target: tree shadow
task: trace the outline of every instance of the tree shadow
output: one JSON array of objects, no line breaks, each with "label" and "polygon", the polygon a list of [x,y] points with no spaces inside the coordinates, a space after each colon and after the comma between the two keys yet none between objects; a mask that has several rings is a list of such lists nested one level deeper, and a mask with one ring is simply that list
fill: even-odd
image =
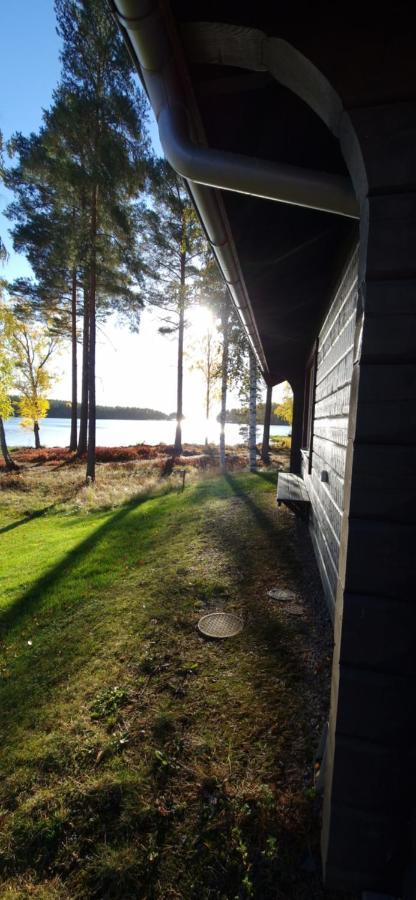
[{"label": "tree shadow", "polygon": [[[143,616],[142,603],[137,602],[135,581],[128,587],[123,599],[123,579],[132,571],[137,575],[148,551],[153,552],[161,548],[160,577],[163,584],[163,543],[176,540],[177,522],[165,502],[174,492],[161,495],[150,492],[137,494],[112,514],[105,514],[105,521],[54,565],[0,614],[0,637],[3,643],[4,656],[9,674],[3,682],[1,706],[4,729],[10,736],[28,717],[40,715],[40,710],[61,694],[76,671],[103,653],[111,655],[113,638],[117,639],[113,607],[112,585],[121,586],[122,596],[121,604],[125,617],[119,626],[122,634],[130,625],[135,631]],[[135,515],[147,501],[153,501],[142,515]],[[97,638],[101,631],[106,638]]]},{"label": "tree shadow", "polygon": [[[254,517],[257,523],[270,538],[275,535],[275,528],[274,524],[268,516],[263,511],[259,506],[252,498],[249,493],[245,490],[237,479],[229,474],[225,474],[224,478],[234,495],[242,499]],[[257,476],[257,472],[256,477],[263,477],[268,483],[272,483],[270,478],[266,476]]]},{"label": "tree shadow", "polygon": [[75,489],[68,495],[41,509],[35,510],[24,517],[18,520],[0,528],[0,534],[6,533],[31,522],[34,520],[42,517],[59,506],[68,502],[73,498],[80,488],[82,486],[75,486]]},{"label": "tree shadow", "polygon": [[276,564],[276,574],[284,568],[285,579],[290,582],[294,589],[299,589],[301,574],[293,527],[286,521],[278,523],[277,518],[266,514],[239,482],[230,475],[226,475],[225,479],[235,497],[243,501],[260,532],[260,536],[253,531],[253,541],[250,540],[250,524],[242,530],[238,523],[237,516],[235,527],[219,513],[210,520],[209,533],[213,540],[221,549],[229,554],[242,578],[242,595],[251,620],[251,630],[261,638],[268,650],[274,654],[278,650],[293,661],[293,656],[287,644],[282,645],[281,639],[283,634],[292,634],[297,630],[297,624],[280,621],[266,603],[260,605],[253,594],[253,587],[265,591],[264,578],[270,578],[270,559],[274,557]]},{"label": "tree shadow", "polygon": [[[34,603],[58,581],[70,573],[71,569],[79,563],[105,536],[109,532],[120,525],[130,512],[151,498],[151,495],[141,495],[132,498],[91,534],[70,551],[61,561],[54,566],[23,594],[9,607],[0,614],[0,635],[4,636],[5,631],[9,628],[18,624],[23,617],[31,613]],[[6,531],[44,515],[49,510],[53,508],[58,504],[53,504],[36,513],[34,513],[24,519],[1,530]]]}]

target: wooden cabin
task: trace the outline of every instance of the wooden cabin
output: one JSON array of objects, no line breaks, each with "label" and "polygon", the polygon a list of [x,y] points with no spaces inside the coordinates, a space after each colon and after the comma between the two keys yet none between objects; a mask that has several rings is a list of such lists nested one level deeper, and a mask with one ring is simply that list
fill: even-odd
[{"label": "wooden cabin", "polygon": [[164,150],[173,167],[184,177],[267,382],[272,385],[288,379],[295,394],[291,471],[303,478],[309,497],[311,537],[335,629],[332,692],[326,755],[322,842],[324,876],[327,886],[415,898],[415,813],[416,535],[415,531],[416,353],[416,50],[410,3],[378,7],[376,16],[366,5],[242,3],[195,0],[114,0],[113,8],[154,109]]}]

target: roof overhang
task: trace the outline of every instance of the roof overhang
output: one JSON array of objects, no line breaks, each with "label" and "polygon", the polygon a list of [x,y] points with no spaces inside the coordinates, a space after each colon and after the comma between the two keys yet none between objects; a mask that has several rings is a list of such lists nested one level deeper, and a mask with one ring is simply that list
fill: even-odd
[{"label": "roof overhang", "polygon": [[[291,378],[304,363],[331,290],[356,233],[357,204],[338,143],[330,130],[339,112],[336,93],[317,76],[315,85],[301,75],[289,43],[255,27],[228,22],[192,21],[196,13],[195,3],[187,13],[186,4],[173,4],[172,8],[149,0],[117,0],[113,5],[155,113],[166,156],[178,173],[185,178],[205,230],[268,384]],[[296,92],[286,86],[289,78]]]}]

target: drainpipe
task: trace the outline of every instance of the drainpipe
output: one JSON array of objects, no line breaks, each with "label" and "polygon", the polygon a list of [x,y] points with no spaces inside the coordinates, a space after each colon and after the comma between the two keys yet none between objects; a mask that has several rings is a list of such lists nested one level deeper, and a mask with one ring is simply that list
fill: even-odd
[{"label": "drainpipe", "polygon": [[314,209],[358,219],[357,202],[349,179],[342,177],[282,164],[277,165],[263,160],[195,145],[190,139],[185,110],[176,104],[171,106],[164,105],[159,113],[158,122],[160,139],[167,159],[178,174],[190,181],[214,188],[246,194],[265,199]]},{"label": "drainpipe", "polygon": [[[176,105],[184,92],[173,63],[166,33],[166,27],[153,0],[149,2],[137,0],[117,0],[117,6],[110,0],[110,4],[118,22],[122,27],[130,54],[148,95],[157,119],[161,110],[169,99]],[[270,374],[255,321],[247,291],[220,194],[195,182],[188,182],[188,188],[200,217],[202,225],[245,331],[253,348],[266,381],[270,381]]]},{"label": "drainpipe", "polygon": [[160,138],[167,159],[175,170],[189,182],[190,191],[196,202],[205,230],[239,313],[248,331],[266,381],[271,380],[231,236],[226,225],[226,217],[221,208],[221,198],[204,188],[216,188],[244,193],[276,201],[290,203],[354,218],[358,217],[356,201],[349,179],[272,163],[209,148],[193,142],[192,123],[188,122],[183,86],[179,79],[165,21],[155,0],[112,0],[112,7],[119,23],[125,32],[128,45],[136,61],[158,123]]},{"label": "drainpipe", "polygon": [[353,218],[358,218],[357,201],[349,178],[285,165],[272,163],[259,159],[197,145],[190,138],[186,112],[169,56],[168,38],[158,8],[143,0],[118,0],[115,5],[119,22],[128,33],[131,44],[139,62],[148,94],[158,122],[160,139],[167,159],[178,174],[190,181],[214,188],[242,193],[262,198],[311,208]]}]

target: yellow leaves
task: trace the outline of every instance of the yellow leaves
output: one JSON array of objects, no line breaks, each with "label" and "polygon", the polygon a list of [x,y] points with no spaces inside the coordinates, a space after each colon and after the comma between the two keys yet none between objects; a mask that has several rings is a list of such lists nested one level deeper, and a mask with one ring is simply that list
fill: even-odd
[{"label": "yellow leaves", "polygon": [[12,404],[8,395],[5,391],[1,383],[1,375],[0,377],[0,418],[6,419],[13,415],[13,409]]},{"label": "yellow leaves", "polygon": [[51,376],[47,369],[50,357],[56,344],[45,328],[36,323],[22,322],[13,315],[12,311],[3,304],[0,304],[0,415],[6,418],[12,414],[13,410],[9,395],[13,389],[20,394],[19,411],[23,419],[22,425],[27,428],[46,416],[49,406],[49,402],[46,396],[51,384]]},{"label": "yellow leaves", "polygon": [[293,398],[285,398],[282,403],[276,405],[274,410],[275,414],[290,425],[292,424],[293,414]]},{"label": "yellow leaves", "polygon": [[16,318],[11,308],[0,302],[0,417],[7,418],[13,414],[13,408],[9,395],[14,390],[20,394],[19,411],[24,421],[22,424],[26,427],[45,417],[50,406],[46,395],[51,385],[51,376],[47,369],[51,355],[55,348],[55,341],[44,327],[36,323],[23,322]]},{"label": "yellow leaves", "polygon": [[33,396],[24,396],[19,399],[19,411],[23,420],[21,423],[22,427],[27,428],[32,427],[33,423],[45,417],[49,408],[49,400],[44,397],[31,395]]},{"label": "yellow leaves", "polygon": [[0,416],[5,419],[9,418],[13,413],[13,408],[9,396],[13,382],[13,361],[10,352],[9,341],[13,332],[15,321],[11,312],[4,304],[0,304]]},{"label": "yellow leaves", "polygon": [[290,386],[286,381],[285,385],[283,398],[282,402],[278,404],[274,407],[274,411],[275,415],[279,417],[289,425],[293,424],[292,423],[293,417],[293,394],[291,390]]}]

